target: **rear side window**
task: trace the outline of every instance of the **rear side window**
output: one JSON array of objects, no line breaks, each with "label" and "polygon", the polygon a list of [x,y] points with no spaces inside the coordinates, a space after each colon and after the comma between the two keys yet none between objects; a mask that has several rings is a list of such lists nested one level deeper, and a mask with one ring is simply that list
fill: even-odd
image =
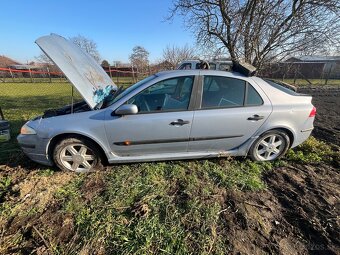
[{"label": "rear side window", "polygon": [[202,99],[201,108],[203,109],[216,108],[220,108],[239,107],[244,105],[244,101],[246,86],[246,82],[242,80],[227,77],[217,76],[205,76],[204,79]]},{"label": "rear side window", "polygon": [[204,79],[201,107],[202,109],[217,108],[228,108],[232,107],[253,106],[258,106],[263,104],[263,100],[259,94],[253,86],[245,81],[238,79],[220,76],[205,76]]},{"label": "rear side window", "polygon": [[253,106],[262,105],[263,103],[263,101],[261,97],[255,89],[248,83],[247,86],[247,91],[246,106]]}]

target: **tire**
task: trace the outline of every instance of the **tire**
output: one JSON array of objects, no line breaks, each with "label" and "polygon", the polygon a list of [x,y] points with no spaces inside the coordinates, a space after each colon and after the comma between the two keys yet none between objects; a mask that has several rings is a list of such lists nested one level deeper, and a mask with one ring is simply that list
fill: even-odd
[{"label": "tire", "polygon": [[70,137],[60,141],[56,145],[53,151],[53,159],[58,168],[65,171],[71,171],[79,173],[83,173],[90,172],[103,169],[103,156],[101,151],[95,143],[85,138],[74,138]]},{"label": "tire", "polygon": [[249,151],[249,155],[252,160],[257,161],[272,161],[277,159],[281,157],[286,153],[289,148],[290,144],[290,139],[286,132],[279,130],[271,130],[264,133],[258,138],[255,141],[252,145]]}]

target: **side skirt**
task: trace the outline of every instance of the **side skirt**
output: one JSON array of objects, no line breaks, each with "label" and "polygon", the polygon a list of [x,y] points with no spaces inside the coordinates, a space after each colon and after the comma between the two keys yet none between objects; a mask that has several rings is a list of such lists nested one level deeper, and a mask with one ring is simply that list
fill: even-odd
[{"label": "side skirt", "polygon": [[201,159],[221,157],[236,156],[245,156],[237,149],[229,151],[211,152],[195,152],[175,153],[153,154],[148,155],[136,156],[128,156],[120,157],[112,153],[109,159],[109,163],[120,163],[137,162],[141,162],[164,161],[169,160],[192,159]]}]

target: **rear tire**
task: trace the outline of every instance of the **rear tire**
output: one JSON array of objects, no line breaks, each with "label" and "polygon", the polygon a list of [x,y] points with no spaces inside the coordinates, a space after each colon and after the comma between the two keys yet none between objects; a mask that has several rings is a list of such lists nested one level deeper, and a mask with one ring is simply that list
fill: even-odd
[{"label": "rear tire", "polygon": [[277,159],[281,157],[286,153],[289,148],[290,143],[290,139],[288,135],[284,131],[278,130],[271,130],[262,134],[252,145],[249,151],[249,155],[252,160],[257,161],[272,161]]},{"label": "rear tire", "polygon": [[53,159],[58,168],[65,171],[70,171],[79,173],[83,173],[90,172],[96,170],[102,170],[103,168],[101,151],[95,143],[85,138],[67,138],[57,143],[53,151]]}]

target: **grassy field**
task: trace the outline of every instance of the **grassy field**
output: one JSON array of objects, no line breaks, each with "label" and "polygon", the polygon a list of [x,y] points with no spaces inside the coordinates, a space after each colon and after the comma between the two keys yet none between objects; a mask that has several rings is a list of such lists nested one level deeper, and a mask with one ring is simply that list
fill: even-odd
[{"label": "grassy field", "polygon": [[[291,164],[318,164],[331,162],[334,154],[329,146],[312,138],[295,150],[290,150],[286,158],[272,163],[255,163],[245,159],[221,159],[132,164],[111,166],[106,171],[89,175],[79,175],[68,173],[61,173],[52,168],[41,166],[29,161],[20,152],[15,138],[24,122],[50,108],[60,107],[71,102],[71,86],[67,83],[0,83],[0,104],[12,126],[12,141],[0,145],[0,254],[15,250],[20,254],[30,254],[38,251],[53,254],[226,254],[236,246],[228,239],[234,224],[248,224],[243,212],[238,209],[237,200],[232,199],[234,192],[240,192],[242,198],[247,192],[258,192],[260,198],[267,185],[263,178],[264,173],[268,175],[275,169],[281,169]],[[263,230],[262,236],[267,235],[266,220],[259,210],[249,222]],[[248,206],[265,206],[248,201],[247,214],[252,214]],[[234,221],[227,218],[231,215],[236,216]],[[237,236],[233,242],[238,242]]]},{"label": "grassy field", "polygon": [[[63,106],[71,102],[71,86],[67,83],[0,83],[0,106],[2,109],[6,119],[10,121],[11,127],[11,136],[12,138],[9,143],[0,143],[0,163],[5,163],[6,159],[16,153],[19,149],[16,141],[16,137],[18,134],[22,125],[28,120],[34,117],[42,114],[44,110]],[[76,94],[76,98],[79,100],[80,96]]]},{"label": "grassy field", "polygon": [[[68,83],[68,80],[65,78],[51,78],[51,80],[48,78],[33,78],[33,79],[25,77],[19,77],[21,78],[16,77],[14,78],[8,78],[4,79],[4,78],[0,78],[0,82],[3,83],[39,83]],[[112,80],[117,84],[123,85],[126,84],[133,84],[134,82],[134,78],[132,77],[112,77]]]}]

